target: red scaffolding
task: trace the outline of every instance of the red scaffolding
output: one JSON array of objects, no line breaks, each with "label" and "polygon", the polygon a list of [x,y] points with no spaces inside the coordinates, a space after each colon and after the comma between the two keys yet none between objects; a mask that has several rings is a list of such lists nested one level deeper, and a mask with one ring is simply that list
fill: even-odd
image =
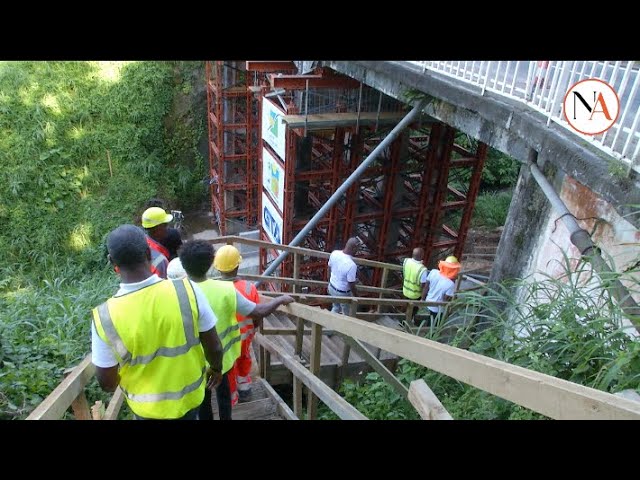
[{"label": "red scaffolding", "polygon": [[255,150],[257,109],[251,92],[248,88],[250,79],[242,61],[207,61],[206,68],[208,111],[210,174],[212,210],[222,235],[236,233],[257,224],[256,179],[256,154]]},{"label": "red scaffolding", "polygon": [[[254,75],[251,91],[257,95],[255,118],[252,124],[256,130],[254,172],[256,212],[262,239],[277,243],[288,244],[363,160],[374,150],[406,113],[406,105],[349,78],[326,69],[318,69],[308,75],[294,75],[292,62],[246,62],[246,69]],[[390,262],[401,262],[418,245],[425,249],[427,266],[431,267],[449,254],[461,255],[478,191],[487,147],[482,143],[466,141],[467,149],[455,140],[462,136],[453,128],[424,116],[408,128],[383,152],[304,239],[300,246],[328,252],[341,247],[350,236],[359,237],[361,247],[358,257]],[[304,257],[301,262],[301,278],[327,280],[327,262]],[[382,272],[373,268],[360,268],[360,282],[378,286]],[[263,272],[280,252],[275,249],[262,253],[260,267]],[[293,260],[289,257],[274,273],[280,276],[292,276]],[[394,287],[401,284],[401,277],[390,275],[387,284]]]}]

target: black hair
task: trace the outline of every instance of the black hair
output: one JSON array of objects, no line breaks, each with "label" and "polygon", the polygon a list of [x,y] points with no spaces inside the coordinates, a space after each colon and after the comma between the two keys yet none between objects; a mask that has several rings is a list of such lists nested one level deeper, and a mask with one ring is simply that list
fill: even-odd
[{"label": "black hair", "polygon": [[166,210],[166,202],[163,200],[159,198],[152,198],[147,201],[145,206],[145,210],[149,208],[156,207],[162,208],[162,209]]},{"label": "black hair", "polygon": [[148,261],[148,254],[149,248],[144,231],[135,225],[126,224],[118,227],[111,231],[107,238],[107,249],[111,257],[114,264],[123,267],[135,267]]},{"label": "black hair", "polygon": [[215,254],[213,246],[208,242],[201,240],[193,240],[183,244],[179,250],[178,253],[182,266],[189,276],[201,277],[206,275],[212,264]]}]

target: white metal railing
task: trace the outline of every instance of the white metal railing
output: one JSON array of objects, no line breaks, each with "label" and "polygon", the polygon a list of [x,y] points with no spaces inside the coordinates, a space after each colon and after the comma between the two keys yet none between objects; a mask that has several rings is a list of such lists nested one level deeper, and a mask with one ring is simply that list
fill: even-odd
[{"label": "white metal railing", "polygon": [[[423,72],[430,70],[478,86],[482,95],[490,91],[518,101],[546,115],[548,126],[552,120],[606,153],[624,162],[628,169],[633,168],[640,171],[640,62],[628,61],[409,61],[408,63],[418,66]],[[596,78],[606,81],[615,89],[620,100],[620,112],[616,123],[607,131],[596,136],[582,134],[571,128],[565,119],[562,110],[562,104],[566,92],[571,85],[578,81],[587,78]]]}]

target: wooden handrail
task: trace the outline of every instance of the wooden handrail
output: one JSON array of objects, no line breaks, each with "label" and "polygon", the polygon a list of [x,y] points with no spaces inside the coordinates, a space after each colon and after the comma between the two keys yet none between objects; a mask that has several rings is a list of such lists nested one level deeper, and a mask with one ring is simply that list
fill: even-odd
[{"label": "wooden handrail", "polygon": [[91,355],[88,355],[54,390],[46,399],[37,406],[27,418],[27,420],[45,420],[60,419],[78,396],[83,395],[85,387],[95,373],[95,367],[91,362]]},{"label": "wooden handrail", "polygon": [[261,346],[280,358],[282,362],[292,373],[297,378],[315,394],[321,400],[335,412],[341,419],[350,420],[366,420],[367,418],[317,377],[308,370],[298,361],[288,353],[284,349],[262,335],[258,332],[254,338],[257,344]]},{"label": "wooden handrail", "polygon": [[[266,283],[270,282],[275,283],[282,283],[297,286],[315,286],[326,287],[329,282],[314,280],[310,280],[288,277],[265,277],[261,275],[247,274],[238,274],[237,277],[241,279],[255,281],[262,281]],[[358,285],[358,291],[384,294],[391,294],[402,295],[402,290],[376,287],[362,285]]]},{"label": "wooden handrail", "polygon": [[[428,306],[446,306],[447,302],[432,302],[403,299],[385,299],[362,297],[350,297],[334,296],[314,294],[301,294],[287,293],[285,294],[301,301],[310,300],[321,303],[356,303],[360,305],[374,305],[397,306],[402,306],[406,307],[410,305],[419,307]],[[284,294],[281,292],[275,292],[258,290],[258,292],[267,302],[269,299],[268,295],[275,295],[279,296]]]},{"label": "wooden handrail", "polygon": [[447,345],[392,329],[296,302],[282,306],[278,310],[367,343],[505,399],[555,419],[640,419],[640,403],[588,387]]},{"label": "wooden handrail", "polygon": [[[296,253],[317,258],[324,258],[329,259],[330,253],[313,250],[305,248],[272,243],[267,241],[250,239],[237,236],[223,236],[208,240],[211,244],[225,243],[227,244],[236,243],[261,247],[273,250],[286,251],[290,253]],[[358,265],[374,267],[375,268],[386,268],[391,270],[402,271],[402,266],[394,264],[353,257],[354,262]]]}]

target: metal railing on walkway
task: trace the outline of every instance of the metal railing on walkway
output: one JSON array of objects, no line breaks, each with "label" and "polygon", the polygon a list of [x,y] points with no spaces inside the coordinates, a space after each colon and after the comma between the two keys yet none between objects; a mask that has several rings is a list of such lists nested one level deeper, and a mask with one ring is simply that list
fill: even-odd
[{"label": "metal railing on walkway", "polygon": [[[408,61],[407,63],[421,68],[423,72],[432,71],[477,86],[483,95],[487,91],[495,93],[523,103],[546,116],[548,126],[552,120],[606,153],[624,162],[628,169],[640,170],[640,63],[632,61]],[[588,78],[599,78],[611,85],[617,92],[620,102],[620,112],[617,120],[611,128],[603,133],[595,136],[582,134],[570,127],[563,114],[562,106],[565,95],[570,86],[579,81]]]}]

